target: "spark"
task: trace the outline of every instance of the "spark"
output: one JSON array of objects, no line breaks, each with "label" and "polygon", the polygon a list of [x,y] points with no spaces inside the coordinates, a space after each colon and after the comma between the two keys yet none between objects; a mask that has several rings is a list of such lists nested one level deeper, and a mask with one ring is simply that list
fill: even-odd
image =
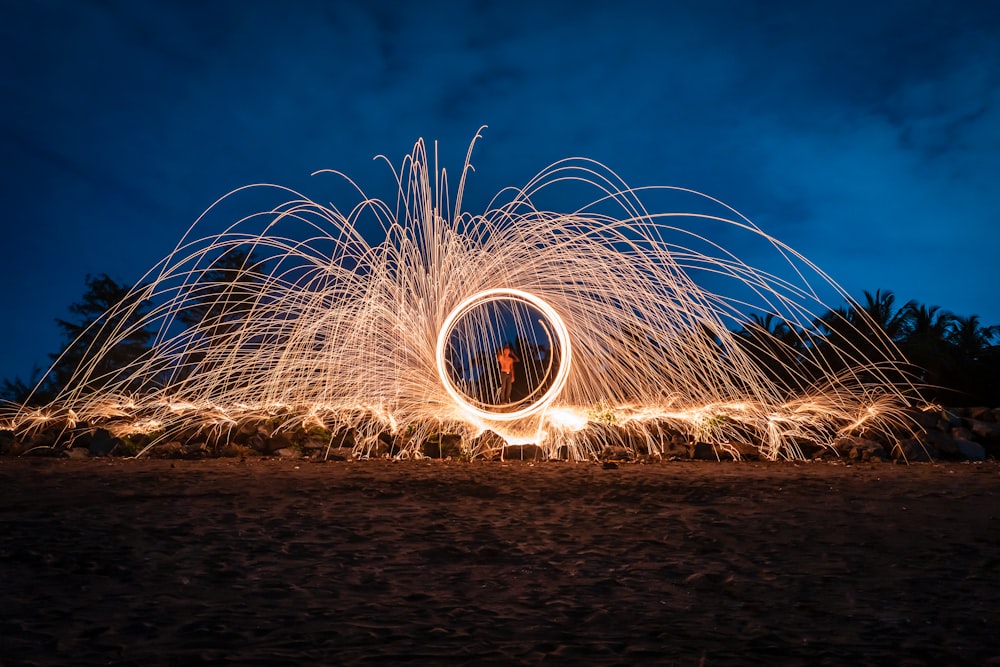
[{"label": "spark", "polygon": [[579,431],[585,429],[589,421],[585,413],[566,407],[557,407],[548,411],[547,416],[549,423],[555,427],[561,428],[570,431]]},{"label": "spark", "polygon": [[[432,168],[422,139],[392,173],[396,192],[388,201],[368,197],[347,176],[326,170],[315,175],[341,177],[358,197],[344,211],[278,185],[240,187],[217,201],[195,222],[173,250],[84,335],[103,343],[88,350],[69,384],[42,409],[18,406],[3,415],[3,425],[23,433],[61,419],[77,426],[158,431],[162,442],[175,432],[233,428],[257,420],[357,431],[356,456],[368,455],[379,432],[413,431],[400,455],[419,455],[422,440],[435,433],[456,433],[467,442],[491,429],[509,443],[535,443],[553,457],[564,447],[572,459],[591,458],[601,445],[592,432],[624,442],[643,441],[651,454],[661,450],[660,432],[667,427],[727,449],[733,441],[753,441],[766,459],[800,456],[796,438],[807,437],[824,446],[837,434],[869,426],[893,437],[922,399],[907,377],[905,361],[890,339],[869,333],[864,343],[833,344],[814,324],[829,310],[820,295],[854,301],[822,270],[721,201],[688,189],[672,187],[631,188],[606,166],[582,157],[556,162],[520,189],[503,189],[480,215],[461,210],[476,134],[453,194],[435,156]],[[489,392],[497,385],[496,346],[506,338],[520,345],[525,395],[510,405],[498,405]],[[122,340],[142,328],[157,332],[150,350],[111,373],[102,362]],[[277,203],[225,225],[221,233],[198,235],[247,196],[274,196]],[[567,213],[536,206],[563,187],[574,197],[584,188],[593,194]],[[787,328],[783,339],[753,327],[749,311],[771,314]],[[725,242],[768,256],[769,271],[757,269],[726,248]],[[668,197],[686,204],[686,209],[655,212],[643,200]]]}]

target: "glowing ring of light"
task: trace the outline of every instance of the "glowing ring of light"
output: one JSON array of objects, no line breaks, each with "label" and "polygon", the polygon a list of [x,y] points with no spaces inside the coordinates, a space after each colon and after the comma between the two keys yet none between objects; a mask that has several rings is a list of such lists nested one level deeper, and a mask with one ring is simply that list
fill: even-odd
[{"label": "glowing ring of light", "polygon": [[[532,294],[518,289],[496,288],[477,293],[465,299],[449,313],[441,327],[437,341],[436,352],[437,367],[442,384],[450,396],[464,411],[481,419],[497,421],[513,421],[539,412],[552,403],[565,386],[571,366],[571,346],[569,332],[562,318],[547,302]],[[445,360],[448,341],[457,322],[472,309],[485,304],[502,300],[520,301],[535,307],[548,321],[558,341],[560,353],[560,364],[552,384],[543,396],[521,409],[510,412],[491,412],[472,405],[453,385],[447,372]]]}]

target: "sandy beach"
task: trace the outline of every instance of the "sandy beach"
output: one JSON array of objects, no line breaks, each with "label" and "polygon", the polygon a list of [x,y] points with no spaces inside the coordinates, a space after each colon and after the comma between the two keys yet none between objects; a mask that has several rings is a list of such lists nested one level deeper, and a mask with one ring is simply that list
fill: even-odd
[{"label": "sandy beach", "polygon": [[625,464],[611,470],[594,463],[316,462],[270,459],[162,460],[2,458],[0,464],[0,660],[4,665],[189,664],[405,664],[950,665],[1000,664],[1000,464],[974,464],[714,463]]}]

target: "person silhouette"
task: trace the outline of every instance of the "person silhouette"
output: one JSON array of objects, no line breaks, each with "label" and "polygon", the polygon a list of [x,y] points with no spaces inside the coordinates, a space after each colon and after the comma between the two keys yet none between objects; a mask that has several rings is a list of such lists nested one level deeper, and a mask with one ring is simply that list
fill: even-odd
[{"label": "person silhouette", "polygon": [[497,361],[500,367],[501,375],[501,385],[499,391],[499,403],[505,404],[510,402],[511,391],[514,380],[514,364],[521,360],[513,353],[509,344],[503,346],[502,351],[497,354]]}]

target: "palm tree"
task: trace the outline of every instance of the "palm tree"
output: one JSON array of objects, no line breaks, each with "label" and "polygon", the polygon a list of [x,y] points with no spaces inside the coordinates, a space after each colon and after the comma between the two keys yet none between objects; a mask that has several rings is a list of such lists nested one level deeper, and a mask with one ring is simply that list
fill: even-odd
[{"label": "palm tree", "polygon": [[930,385],[945,386],[949,384],[954,354],[949,339],[949,333],[955,321],[955,315],[937,306],[927,306],[912,300],[903,305],[903,334],[901,346],[904,352],[912,363],[924,370],[924,381]]},{"label": "palm tree", "polygon": [[[842,306],[828,311],[814,321],[814,329],[823,336],[818,341],[817,348],[824,367],[832,371],[838,371],[849,367],[861,365],[872,356],[871,333],[874,325],[871,320],[859,315],[858,309],[853,306],[849,307]],[[863,320],[863,328],[859,328],[857,321]]]},{"label": "palm tree", "polygon": [[982,326],[978,315],[972,315],[967,317],[956,316],[947,334],[947,339],[953,346],[960,362],[970,364],[980,361],[983,354],[992,348],[995,340],[1000,339],[1000,325]]},{"label": "palm tree", "polygon": [[982,326],[977,315],[966,317],[955,317],[947,336],[954,355],[954,375],[952,382],[955,388],[962,392],[959,400],[981,405],[996,405],[1000,398],[1000,389],[996,384],[995,379],[1000,371],[1000,348],[995,344],[1000,338],[1000,326]]},{"label": "palm tree", "polygon": [[956,318],[953,314],[936,306],[927,306],[912,300],[903,306],[903,340],[909,347],[918,347],[923,346],[940,350],[948,339],[949,332]]},{"label": "palm tree", "polygon": [[749,320],[738,334],[745,350],[761,367],[766,368],[789,389],[795,388],[803,384],[801,361],[807,346],[803,332],[785,320],[772,313],[761,314],[751,313]]},{"label": "palm tree", "polygon": [[873,294],[865,289],[864,293],[865,301],[860,310],[852,306],[852,314],[850,318],[854,324],[860,328],[871,329],[876,328],[886,335],[890,340],[898,342],[903,337],[906,320],[906,308],[895,308],[895,295],[891,291],[879,289]]}]

